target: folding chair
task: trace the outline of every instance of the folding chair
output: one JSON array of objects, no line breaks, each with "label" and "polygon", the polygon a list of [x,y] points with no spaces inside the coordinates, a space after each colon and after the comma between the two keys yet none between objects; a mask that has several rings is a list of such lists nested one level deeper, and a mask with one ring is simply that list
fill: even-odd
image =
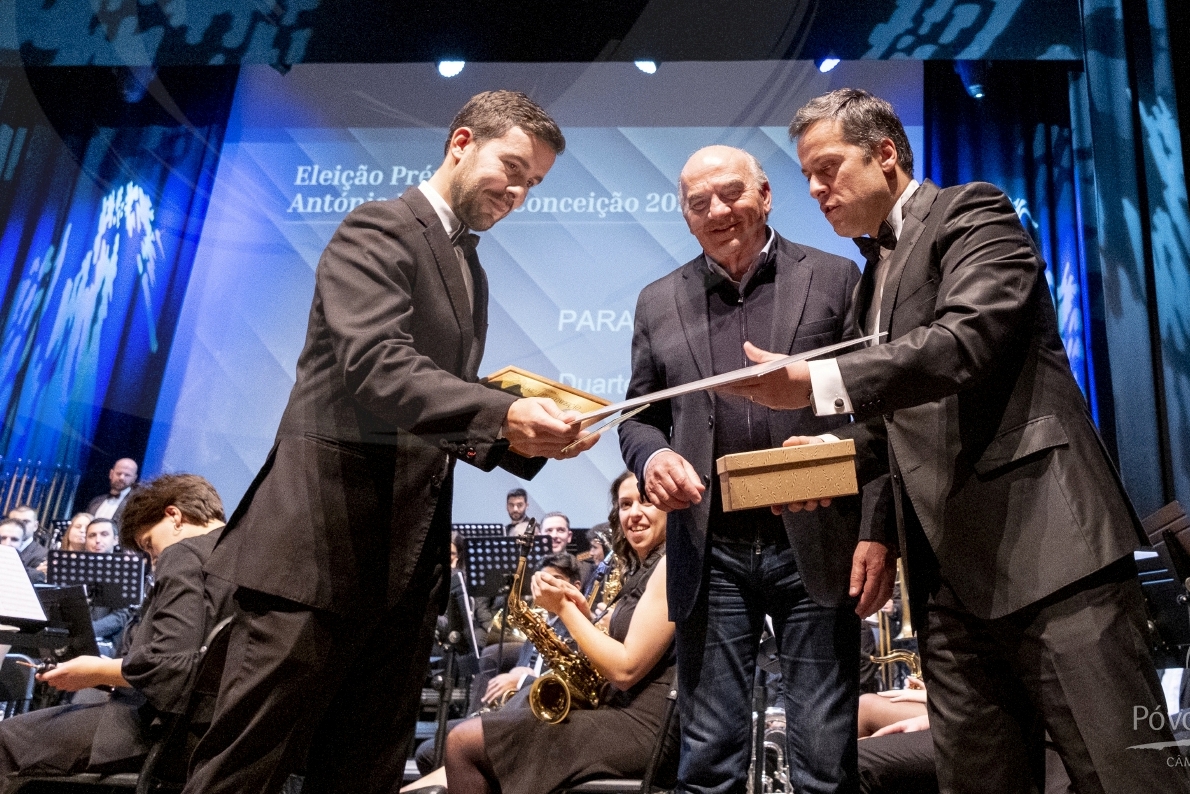
[{"label": "folding chair", "polygon": [[554,794],[652,794],[662,794],[665,790],[652,786],[662,761],[667,738],[671,730],[676,713],[676,704],[677,692],[675,687],[668,692],[665,714],[648,763],[642,779],[603,779],[587,781],[567,788],[557,790]]},{"label": "folding chair", "polygon": [[34,665],[35,661],[26,655],[15,653],[8,653],[0,667],[0,704],[3,704],[0,714],[5,719],[24,712],[28,709],[33,696],[36,670],[28,665]]}]

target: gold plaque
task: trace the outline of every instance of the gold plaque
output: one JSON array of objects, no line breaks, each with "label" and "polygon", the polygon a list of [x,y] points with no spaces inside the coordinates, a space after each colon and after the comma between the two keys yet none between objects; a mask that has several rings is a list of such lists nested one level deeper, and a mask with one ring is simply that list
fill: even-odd
[{"label": "gold plaque", "polygon": [[717,472],[720,478],[724,510],[729,511],[766,507],[810,500],[856,495],[858,490],[855,466],[855,446],[851,439],[841,441],[761,450],[722,456],[717,461]]},{"label": "gold plaque", "polygon": [[[550,399],[563,411],[572,410],[582,413],[587,413],[608,405],[609,401],[550,379],[513,366],[507,366],[479,380],[485,385],[519,397],[544,397]],[[524,454],[512,446],[514,452]]]}]

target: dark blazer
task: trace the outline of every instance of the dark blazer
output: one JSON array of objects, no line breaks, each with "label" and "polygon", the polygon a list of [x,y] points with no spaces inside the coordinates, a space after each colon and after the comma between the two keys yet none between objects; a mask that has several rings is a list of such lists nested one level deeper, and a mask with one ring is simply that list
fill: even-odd
[{"label": "dark blazer", "polygon": [[107,770],[129,768],[127,762],[145,757],[153,739],[149,728],[155,717],[167,713],[180,713],[186,705],[204,638],[219,620],[233,613],[232,586],[216,578],[203,579],[202,568],[219,536],[220,529],[206,535],[185,539],[164,550],[158,560],[154,585],[144,603],[141,621],[129,627],[122,655],[122,675],[133,686],[116,690],[109,701],[61,706],[28,712],[0,723],[0,771],[18,771],[62,774],[82,770],[86,765]]},{"label": "dark blazer", "polygon": [[[940,572],[972,615],[994,619],[1026,606],[1128,554],[1145,542],[1141,526],[1096,432],[1062,346],[1041,259],[1005,194],[990,184],[973,183],[942,190],[927,180],[905,205],[902,233],[888,264],[879,329],[888,332],[888,343],[847,353],[837,360],[858,421],[839,433],[853,435],[890,469],[901,519],[912,508],[938,560]],[[865,317],[874,290],[867,274],[856,290],[855,317]]]},{"label": "dark blazer", "polygon": [[[97,496],[90,501],[87,506],[86,512],[94,515],[99,508],[109,496],[109,492]],[[126,493],[117,506],[116,510],[111,518],[114,525],[118,528],[127,502],[127,495]]]},{"label": "dark blazer", "polygon": [[[628,467],[643,483],[645,463],[653,452],[668,446],[688,460],[709,488],[700,504],[668,514],[667,554],[670,571],[668,597],[671,620],[683,620],[693,607],[702,582],[711,502],[710,485],[715,473],[715,452],[713,448],[714,392],[697,392],[657,404],[619,426],[621,451]],[[636,307],[632,353],[633,368],[628,394],[629,398],[712,376],[705,261],[702,255],[641,290]],[[749,340],[765,349],[785,354],[813,349],[843,339],[853,290],[859,279],[859,270],[852,261],[788,241],[778,234],[773,338]],[[785,515],[785,526],[809,595],[823,606],[838,606],[847,596],[851,557],[859,535],[859,499],[838,499],[837,509]],[[770,446],[777,447],[790,435],[812,435],[830,431],[846,419],[835,417],[815,417],[809,410],[772,412]]]},{"label": "dark blazer", "polygon": [[271,453],[233,515],[207,571],[251,589],[343,615],[394,605],[404,592],[429,531],[449,533],[453,467],[456,457],[487,471],[499,464],[529,478],[545,463],[507,453],[508,442],[496,438],[513,397],[475,383],[487,329],[487,279],[474,254],[469,257],[476,291],[472,312],[455,251],[432,205],[415,187],[396,200],[365,203],[350,213],[337,230],[319,261],[305,345],[297,363],[297,376]]},{"label": "dark blazer", "polygon": [[36,568],[46,561],[48,556],[48,549],[35,539],[19,552],[19,556],[31,580],[35,583],[44,583],[46,579],[45,575]]}]

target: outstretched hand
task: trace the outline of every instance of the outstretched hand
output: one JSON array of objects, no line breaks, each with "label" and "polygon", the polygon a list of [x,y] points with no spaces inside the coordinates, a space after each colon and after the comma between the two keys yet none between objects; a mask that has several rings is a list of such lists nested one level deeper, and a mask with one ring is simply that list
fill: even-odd
[{"label": "outstretched hand", "polygon": [[[718,387],[718,391],[744,397],[773,409],[797,409],[809,406],[811,389],[808,364],[804,361],[800,361],[766,374]],[[744,343],[744,352],[751,361],[757,364],[766,363],[782,357],[778,355],[756,347],[749,342]]]},{"label": "outstretched hand", "polygon": [[[598,441],[600,436],[583,431],[579,423],[572,421],[580,415],[574,411],[562,412],[552,400],[545,398],[523,398],[517,400],[510,406],[502,427],[502,434],[518,452],[531,456],[540,456],[558,459],[572,458],[589,449]],[[575,445],[565,452],[561,450],[577,441]]]}]

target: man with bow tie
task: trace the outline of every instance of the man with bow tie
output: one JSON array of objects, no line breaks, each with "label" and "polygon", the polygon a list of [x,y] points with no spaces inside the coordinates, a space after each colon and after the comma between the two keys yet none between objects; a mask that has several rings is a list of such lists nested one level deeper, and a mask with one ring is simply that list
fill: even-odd
[{"label": "man with bow tie", "polygon": [[435,621],[447,599],[453,470],[458,459],[486,471],[498,465],[530,478],[545,462],[512,454],[509,446],[543,457],[569,457],[590,447],[592,436],[563,456],[562,448],[579,438],[580,430],[548,399],[517,399],[476,383],[487,327],[487,279],[475,253],[476,237],[523,203],[529,189],[542,180],[566,144],[556,123],[524,94],[497,90],[474,96],[455,117],[446,140],[443,163],[430,180],[392,200],[365,203],[347,215],[318,262],[307,336],[275,445],[206,564],[207,574],[235,583],[238,607],[213,723],[195,753],[186,792],[278,791],[290,773],[304,768],[307,792],[389,792],[404,773],[404,753],[413,732]]},{"label": "man with bow tie", "polygon": [[[1044,732],[1049,732],[1079,793],[1190,791],[1176,748],[1128,749],[1173,740],[1168,728],[1135,720],[1138,709],[1161,710],[1165,700],[1148,650],[1143,602],[1132,552],[1147,539],[1093,425],[1062,346],[1041,260],[1007,197],[991,184],[974,183],[945,188],[912,179],[912,150],[890,104],[858,89],[840,89],[812,100],[798,111],[790,127],[809,189],[838,235],[857,238],[868,264],[854,298],[854,330],[887,334],[874,345],[828,360],[794,365],[732,391],[776,408],[812,407],[817,414],[853,413],[857,422],[831,432],[856,439],[861,470],[886,471],[886,498],[899,540],[930,694],[928,704],[941,792],[1028,792],[1042,788]],[[803,503],[789,509],[834,509],[827,504]],[[772,354],[750,349],[752,360],[771,360]]]}]

